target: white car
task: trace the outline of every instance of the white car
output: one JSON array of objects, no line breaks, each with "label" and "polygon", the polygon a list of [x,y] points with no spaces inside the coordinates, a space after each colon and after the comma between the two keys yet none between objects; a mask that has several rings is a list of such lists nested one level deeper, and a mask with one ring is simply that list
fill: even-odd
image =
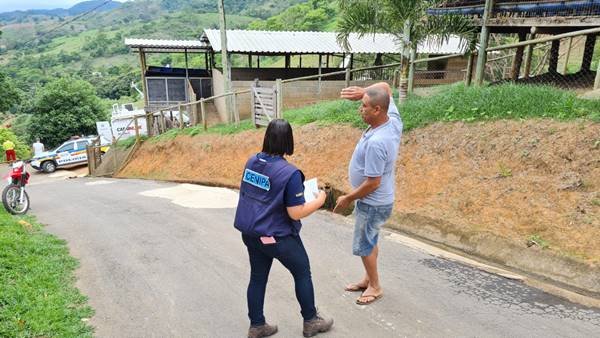
[{"label": "white car", "polygon": [[[86,150],[87,146],[92,144],[93,138],[82,138],[80,139],[66,141],[54,150],[43,153],[33,157],[32,161],[30,163],[31,167],[39,171],[43,171],[47,173],[52,173],[58,168],[62,167],[87,163],[88,159]],[[103,153],[107,151],[109,147],[102,147],[101,150]]]}]

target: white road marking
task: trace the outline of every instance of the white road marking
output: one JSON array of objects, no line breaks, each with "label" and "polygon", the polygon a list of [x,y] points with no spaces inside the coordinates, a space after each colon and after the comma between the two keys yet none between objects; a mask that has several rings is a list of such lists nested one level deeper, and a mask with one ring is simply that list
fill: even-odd
[{"label": "white road marking", "polygon": [[115,182],[113,181],[104,180],[100,180],[98,181],[94,181],[85,183],[85,185],[91,186],[96,185],[102,185],[111,184]]},{"label": "white road marking", "polygon": [[189,184],[180,184],[173,187],[157,189],[141,192],[140,195],[152,197],[156,197],[170,199],[175,204],[189,208],[207,209],[224,208],[233,208],[237,207],[238,197],[238,193],[230,189],[211,187]]}]

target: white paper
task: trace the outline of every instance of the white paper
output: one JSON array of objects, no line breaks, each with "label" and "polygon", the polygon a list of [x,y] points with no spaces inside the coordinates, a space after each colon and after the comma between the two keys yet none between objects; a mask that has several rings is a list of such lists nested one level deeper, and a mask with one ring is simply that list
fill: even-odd
[{"label": "white paper", "polygon": [[304,194],[305,200],[306,202],[310,202],[316,199],[314,194],[318,194],[318,187],[317,178],[312,178],[312,179],[304,181],[304,188],[305,186]]}]

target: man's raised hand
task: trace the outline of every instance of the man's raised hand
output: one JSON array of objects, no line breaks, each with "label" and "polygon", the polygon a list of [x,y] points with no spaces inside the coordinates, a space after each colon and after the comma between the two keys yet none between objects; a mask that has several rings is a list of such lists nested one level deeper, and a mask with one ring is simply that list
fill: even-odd
[{"label": "man's raised hand", "polygon": [[365,89],[361,87],[355,86],[352,86],[342,89],[341,94],[341,98],[351,100],[361,100],[365,92]]}]

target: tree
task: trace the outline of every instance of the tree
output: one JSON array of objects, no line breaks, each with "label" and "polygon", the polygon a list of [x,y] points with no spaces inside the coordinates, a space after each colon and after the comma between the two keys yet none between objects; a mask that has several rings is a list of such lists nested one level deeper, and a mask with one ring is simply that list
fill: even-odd
[{"label": "tree", "polygon": [[101,100],[97,97],[93,85],[83,80],[72,78],[62,78],[49,83],[36,95],[33,106],[33,114],[28,128],[29,136],[34,137],[40,137],[44,143],[51,147],[59,144],[74,135],[91,134],[96,132],[96,122],[108,119],[107,112]]},{"label": "tree", "polygon": [[350,33],[356,32],[362,36],[379,32],[392,34],[402,43],[400,93],[400,103],[406,98],[410,51],[416,48],[418,44],[428,39],[433,43],[440,45],[448,41],[452,35],[462,36],[472,43],[469,48],[474,49],[475,27],[470,19],[463,16],[455,15],[431,16],[427,15],[427,9],[440,4],[444,0],[387,0],[375,1],[353,0],[339,0],[340,12],[340,19],[338,23],[338,40],[346,49],[350,48],[348,40]]},{"label": "tree", "polygon": [[20,102],[21,98],[19,90],[15,87],[10,77],[4,73],[0,71],[0,112],[7,111]]}]

